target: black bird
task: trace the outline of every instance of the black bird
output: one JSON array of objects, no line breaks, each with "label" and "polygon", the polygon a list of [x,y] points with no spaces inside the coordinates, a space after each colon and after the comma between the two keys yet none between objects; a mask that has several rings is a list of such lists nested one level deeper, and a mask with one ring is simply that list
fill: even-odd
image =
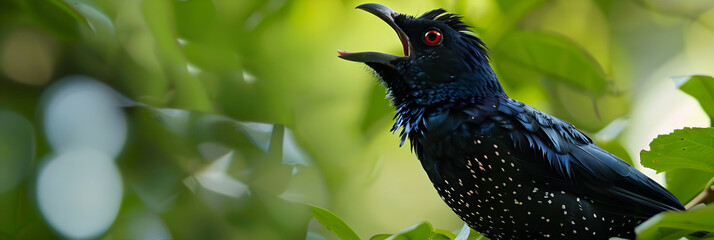
[{"label": "black bird", "polygon": [[393,132],[400,130],[401,143],[408,138],[414,151],[439,194],[449,207],[473,229],[492,239],[606,239],[610,237],[635,238],[634,226],[659,212],[684,210],[682,204],[664,188],[616,156],[604,150],[572,125],[508,97],[502,88],[490,65],[486,46],[458,16],[441,9],[432,10],[418,17],[398,13],[383,5],[371,3],[356,7],[378,16],[394,29],[402,42],[405,57],[373,52],[353,53],[339,50],[339,58],[365,63],[374,71],[388,91],[393,104],[397,110]]}]

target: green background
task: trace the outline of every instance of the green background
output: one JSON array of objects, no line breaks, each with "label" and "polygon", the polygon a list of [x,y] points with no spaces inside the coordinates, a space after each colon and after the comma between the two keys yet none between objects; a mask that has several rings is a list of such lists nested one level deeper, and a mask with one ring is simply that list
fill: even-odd
[{"label": "green background", "polygon": [[[25,130],[2,132],[0,152],[18,149],[31,154],[0,159],[8,167],[12,158],[23,159],[16,182],[0,180],[0,238],[36,239],[60,237],[44,219],[35,202],[34,185],[41,159],[53,152],[44,135],[41,94],[58,79],[70,75],[84,75],[103,82],[136,103],[124,108],[130,129],[122,152],[116,160],[124,187],[120,212],[113,225],[100,237],[117,239],[136,238],[136,216],[156,216],[174,239],[332,239],[337,237],[311,217],[316,213],[305,203],[326,208],[341,217],[361,238],[396,232],[423,220],[433,223],[433,227],[456,233],[463,224],[441,201],[408,146],[398,148],[398,137],[389,133],[394,113],[382,87],[365,65],[338,59],[336,50],[375,51],[399,54],[401,47],[394,31],[377,18],[353,7],[365,2],[314,0],[130,0],[120,1],[6,0],[0,3],[0,111],[14,113],[11,117],[0,115],[0,121],[10,130],[22,125]],[[653,138],[681,127],[709,127],[710,119],[695,99],[679,91],[670,78],[695,74],[714,75],[714,1],[622,0],[569,0],[547,1],[488,0],[468,1],[426,0],[380,2],[404,14],[417,15],[439,7],[462,15],[489,47],[492,63],[509,96],[574,124],[607,150],[639,166],[639,153]],[[225,175],[248,186],[250,191],[239,196],[227,196],[191,183],[197,174],[217,160],[201,154],[202,144],[214,144],[233,153]],[[671,191],[685,203],[697,195],[713,175],[710,169],[647,166],[668,173],[666,179]],[[705,78],[706,84],[688,91],[708,109],[712,103],[692,92],[712,82]],[[267,133],[243,122],[269,123]],[[164,109],[176,109],[185,115],[161,115]],[[650,176],[666,181],[648,169]]]}]

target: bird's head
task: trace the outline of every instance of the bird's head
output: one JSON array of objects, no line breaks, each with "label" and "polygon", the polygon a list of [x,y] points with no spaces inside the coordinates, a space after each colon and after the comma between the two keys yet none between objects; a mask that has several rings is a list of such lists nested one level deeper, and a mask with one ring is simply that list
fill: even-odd
[{"label": "bird's head", "polygon": [[401,14],[383,5],[372,3],[367,3],[356,7],[378,16],[395,30],[403,46],[404,56],[398,56],[375,52],[361,52],[355,53],[344,51],[338,51],[340,58],[352,61],[363,62],[373,69],[389,91],[391,99],[396,106],[410,105],[423,106],[462,99],[477,97],[506,96],[490,66],[486,48],[483,42],[470,31],[468,26],[462,21],[460,16],[448,13],[442,9],[432,10],[418,17]]}]

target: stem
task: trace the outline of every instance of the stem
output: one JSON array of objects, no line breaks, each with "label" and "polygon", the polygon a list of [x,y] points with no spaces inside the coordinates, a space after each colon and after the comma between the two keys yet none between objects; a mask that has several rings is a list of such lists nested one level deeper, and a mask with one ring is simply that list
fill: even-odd
[{"label": "stem", "polygon": [[697,205],[701,203],[703,203],[710,199],[714,194],[714,178],[712,178],[706,185],[705,187],[700,194],[699,194],[693,199],[688,203],[684,207],[688,210]]}]

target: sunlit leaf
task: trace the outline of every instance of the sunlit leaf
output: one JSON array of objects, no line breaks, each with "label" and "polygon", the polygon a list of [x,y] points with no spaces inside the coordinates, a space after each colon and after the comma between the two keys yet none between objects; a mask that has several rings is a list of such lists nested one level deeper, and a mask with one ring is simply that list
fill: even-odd
[{"label": "sunlit leaf", "polygon": [[172,109],[168,108],[158,109],[151,109],[154,110],[154,117],[162,123],[167,129],[180,136],[185,136],[188,132],[190,130],[191,112],[179,109]]},{"label": "sunlit leaf", "polygon": [[283,150],[282,163],[286,165],[295,166],[299,165],[303,166],[307,166],[311,165],[311,160],[308,155],[299,145],[292,130],[290,129],[286,129],[285,134],[283,138]]},{"label": "sunlit leaf", "polygon": [[448,231],[440,229],[434,229],[432,235],[429,239],[432,240],[452,240],[455,236],[454,234]]},{"label": "sunlit leaf", "polygon": [[465,224],[458,236],[451,232],[446,230],[440,229],[434,229],[429,222],[420,222],[404,229],[397,233],[393,234],[382,234],[376,235],[370,238],[370,240],[404,240],[419,239],[442,240],[449,240],[456,239],[465,240],[469,239],[469,233],[473,230],[466,225]]},{"label": "sunlit leaf", "polygon": [[339,217],[330,211],[326,209],[315,206],[311,206],[311,215],[324,226],[335,234],[339,237],[344,240],[358,240],[360,239],[356,233]]},{"label": "sunlit leaf", "polygon": [[264,151],[268,152],[270,141],[270,137],[272,133],[273,129],[273,125],[265,123],[240,122],[236,128],[248,136],[252,143],[254,144]]},{"label": "sunlit leaf", "polygon": [[434,235],[433,228],[430,223],[425,221],[426,222],[421,222],[408,227],[397,233],[396,233],[385,240],[399,240],[422,239],[428,239]]},{"label": "sunlit leaf", "polygon": [[599,96],[605,93],[608,82],[606,75],[600,65],[583,49],[575,43],[565,38],[551,33],[528,31],[516,31],[505,36],[499,45],[496,57],[503,61],[510,61],[523,67],[537,72],[555,81],[565,84],[581,91],[589,93],[594,96]]},{"label": "sunlit leaf", "polygon": [[[135,107],[148,109],[154,118],[162,124],[168,130],[177,135],[182,137],[195,138],[200,142],[207,141],[213,141],[223,143],[229,146],[239,146],[244,144],[246,139],[257,148],[268,153],[273,132],[273,124],[266,123],[244,122],[238,121],[224,116],[191,111],[181,109],[163,108],[155,108],[144,105],[138,105]],[[240,135],[244,139],[239,139]]]},{"label": "sunlit leaf", "polygon": [[227,173],[228,168],[232,161],[234,152],[231,151],[217,159],[213,160],[210,164],[203,169],[192,176],[184,180],[184,184],[192,191],[195,193],[199,191],[199,187],[217,193],[237,198],[249,192],[248,186],[244,183],[235,179]]},{"label": "sunlit leaf", "polygon": [[92,32],[96,34],[99,38],[105,38],[101,40],[107,41],[115,37],[116,32],[115,31],[114,25],[110,18],[107,15],[96,8],[82,1],[72,0],[63,0],[67,5],[79,14],[79,15]]},{"label": "sunlit leaf", "polygon": [[704,110],[710,118],[714,121],[714,78],[709,76],[695,75],[691,76],[672,78],[678,88],[697,99]]},{"label": "sunlit leaf", "polygon": [[393,235],[390,234],[380,234],[373,236],[368,240],[384,240],[390,237],[391,236]]},{"label": "sunlit leaf", "polygon": [[714,205],[711,206],[701,207],[684,212],[667,212],[656,215],[635,228],[638,240],[647,240],[678,239],[700,231],[712,231],[714,228]]},{"label": "sunlit leaf", "polygon": [[[251,166],[247,182],[251,187],[278,195],[284,192],[289,185],[293,175],[297,173],[297,166],[310,166],[312,161],[310,157],[299,145],[290,129],[285,129],[284,125],[277,125],[265,123],[241,122],[224,116],[191,111],[180,109],[154,108],[139,104],[138,108],[148,109],[160,123],[173,133],[180,137],[203,145],[189,146],[201,150],[204,143],[219,144],[222,148],[245,149],[252,146],[262,151],[262,155],[250,160],[255,163]],[[189,179],[185,183],[191,186],[195,186],[195,181]],[[228,194],[234,196],[237,194]]]},{"label": "sunlit leaf", "polygon": [[660,172],[682,168],[688,168],[714,172],[714,141],[714,128],[683,128],[666,135],[660,135],[649,144],[650,151],[643,150],[640,154],[641,158],[641,164],[646,167],[654,169]]},{"label": "sunlit leaf", "polygon": [[270,145],[268,153],[270,155],[275,159],[280,160],[278,161],[282,160],[282,158],[284,150],[283,146],[285,142],[284,140],[285,132],[285,126],[283,125],[274,125],[270,141]]}]

